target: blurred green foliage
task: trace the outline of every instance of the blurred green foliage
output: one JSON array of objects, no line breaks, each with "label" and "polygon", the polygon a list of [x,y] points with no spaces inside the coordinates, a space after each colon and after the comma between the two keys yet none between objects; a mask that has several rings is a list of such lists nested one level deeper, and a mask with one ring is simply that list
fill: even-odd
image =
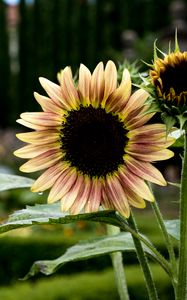
[{"label": "blurred green foliage", "polygon": [[19,55],[18,59],[19,69],[18,73],[10,73],[10,58],[8,52],[8,28],[5,22],[6,9],[5,5],[1,0],[0,7],[0,88],[1,92],[0,99],[1,103],[0,116],[0,124],[6,126],[15,125],[15,120],[22,111],[32,111],[38,109],[37,103],[33,99],[33,91],[41,92],[42,90],[38,82],[38,76],[44,76],[56,82],[56,73],[67,65],[71,65],[74,73],[75,73],[80,63],[84,63],[92,70],[101,59],[105,62],[109,59],[113,59],[117,63],[123,61],[122,47],[122,31],[130,29],[135,30],[138,35],[137,45],[134,45],[137,49],[138,60],[142,59],[146,60],[152,51],[152,42],[157,36],[158,32],[169,24],[169,5],[172,0],[134,0],[130,1],[116,0],[35,0],[33,5],[27,5],[25,0],[21,0],[19,6],[20,20],[18,26],[18,43]]},{"label": "blurred green foliage", "polygon": [[8,34],[6,30],[5,21],[5,7],[1,0],[0,2],[0,101],[0,122],[3,127],[8,124],[7,123],[8,111],[8,106],[5,99],[9,99],[9,88],[8,88],[10,84],[10,64],[8,50]]},{"label": "blurred green foliage", "polygon": [[[47,294],[47,300],[106,300],[104,299],[113,300],[118,300],[119,298],[115,285],[113,270],[108,269],[99,272],[87,272],[74,275],[53,277],[42,279],[34,283],[32,282],[17,283],[10,288],[6,287],[2,287],[0,291],[0,298],[4,300],[18,300],[22,299],[33,300],[45,300]],[[145,289],[144,280],[140,268],[136,266],[127,266],[125,270],[127,278],[129,292],[131,299],[142,300],[147,300],[148,296]],[[160,300],[173,300],[172,295],[173,293],[169,278],[160,267],[153,265],[151,267],[158,289]]]}]

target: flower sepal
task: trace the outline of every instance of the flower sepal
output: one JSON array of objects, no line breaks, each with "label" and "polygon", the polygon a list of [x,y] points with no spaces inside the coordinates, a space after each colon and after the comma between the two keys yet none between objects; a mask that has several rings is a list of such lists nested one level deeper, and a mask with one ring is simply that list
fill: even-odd
[{"label": "flower sepal", "polygon": [[186,131],[187,127],[187,113],[186,111],[183,115],[179,115],[177,116],[179,124],[180,124],[180,129],[185,129]]},{"label": "flower sepal", "polygon": [[137,60],[133,61],[132,63],[126,59],[125,59],[123,63],[119,64],[119,66],[117,70],[117,78],[119,82],[121,82],[123,77],[123,73],[126,68],[130,74],[133,85],[140,84],[141,80],[140,82],[139,72],[140,66],[138,64]]},{"label": "flower sepal", "polygon": [[161,113],[161,118],[164,123],[165,123],[166,127],[166,134],[168,135],[175,124],[176,123],[176,119],[172,116],[171,116],[164,112],[165,113]]}]

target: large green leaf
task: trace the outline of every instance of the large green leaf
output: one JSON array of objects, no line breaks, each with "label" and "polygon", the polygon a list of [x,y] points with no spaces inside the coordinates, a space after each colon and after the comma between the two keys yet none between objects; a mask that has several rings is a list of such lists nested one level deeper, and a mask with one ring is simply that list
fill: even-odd
[{"label": "large green leaf", "polygon": [[30,187],[33,183],[35,181],[29,178],[15,175],[7,174],[0,174],[0,191],[3,191],[18,188],[23,188]]},{"label": "large green leaf", "polygon": [[[36,261],[32,266],[28,274],[23,279],[27,279],[30,277],[35,275],[40,272],[46,275],[49,275],[55,272],[66,263],[71,262],[92,258],[98,256],[108,254],[113,252],[122,251],[130,252],[135,251],[134,243],[130,233],[124,232],[116,235],[110,236],[106,236],[88,241],[79,243],[69,248],[63,255],[56,259],[52,260]],[[154,253],[153,253],[144,245],[144,249],[153,259],[157,260],[157,258]]]},{"label": "large green leaf", "polygon": [[70,215],[67,213],[62,213],[60,209],[60,203],[59,202],[52,204],[45,204],[32,206],[28,206],[24,209],[17,211],[10,216],[7,221],[0,224],[0,233],[3,233],[13,229],[30,226],[34,225],[55,224],[59,223],[64,224],[74,222],[80,220],[85,220],[105,222],[111,224],[116,225],[119,223],[115,217],[117,212],[111,211],[101,211],[94,213],[90,213],[75,215]]},{"label": "large green leaf", "polygon": [[[129,227],[124,218],[120,217],[118,213],[114,211],[101,211],[93,213],[87,213],[75,215],[70,215],[67,213],[62,213],[60,210],[60,202],[52,204],[45,204],[32,206],[28,206],[24,209],[17,211],[10,216],[7,221],[0,224],[0,233],[3,233],[13,229],[36,225],[61,224],[65,224],[75,222],[79,220],[83,220],[92,221],[102,222],[120,227],[125,230],[129,232],[142,241],[147,252],[148,253],[161,264],[168,274],[170,272],[168,263],[167,262],[154,247],[148,239],[139,234],[135,232]],[[111,252],[111,248],[107,250],[105,248],[106,253]],[[121,247],[116,249],[112,251],[120,251]],[[122,246],[121,244],[122,249],[121,251],[126,251]]]},{"label": "large green leaf", "polygon": [[166,227],[169,234],[177,240],[181,239],[180,238],[180,220],[178,219],[174,219],[176,220],[168,220],[164,222]]}]

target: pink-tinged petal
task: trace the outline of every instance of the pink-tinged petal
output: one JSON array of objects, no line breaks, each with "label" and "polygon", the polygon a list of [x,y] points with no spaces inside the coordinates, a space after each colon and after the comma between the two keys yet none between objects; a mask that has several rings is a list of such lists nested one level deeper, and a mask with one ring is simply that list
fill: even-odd
[{"label": "pink-tinged petal", "polygon": [[122,81],[119,87],[112,93],[110,95],[106,101],[106,111],[109,112],[122,112],[130,96],[131,92],[131,80],[129,71],[126,68],[123,73]]},{"label": "pink-tinged petal", "polygon": [[26,121],[22,119],[18,119],[17,121],[16,119],[16,122],[30,129],[37,130],[46,130],[46,126],[44,126],[36,124],[31,123]]},{"label": "pink-tinged petal", "polygon": [[160,171],[148,162],[140,161],[137,160],[130,156],[126,155],[125,162],[126,165],[130,172],[131,172],[143,179],[162,186],[168,185],[167,184],[165,180]]},{"label": "pink-tinged petal", "polygon": [[48,168],[34,183],[31,188],[31,191],[34,192],[41,192],[46,190],[52,187],[56,181],[61,175],[63,172],[69,168],[68,164],[65,162],[60,162]]},{"label": "pink-tinged petal", "polygon": [[56,114],[49,112],[32,112],[30,113],[22,113],[20,116],[22,119],[30,123],[42,126],[49,127],[54,127],[62,125],[63,117],[57,114]]},{"label": "pink-tinged petal", "polygon": [[133,153],[147,153],[152,152],[159,151],[172,145],[175,141],[176,140],[172,137],[167,136],[167,137],[162,138],[153,140],[140,139],[136,141],[129,141],[125,149],[125,150],[129,151]]},{"label": "pink-tinged petal", "polygon": [[161,139],[157,142],[163,146],[163,149],[165,147],[166,148],[172,145],[176,140],[174,137],[168,136],[167,137],[162,140],[163,139]]},{"label": "pink-tinged petal", "polygon": [[62,153],[59,153],[59,151],[53,150],[49,150],[44,153],[41,154],[36,157],[31,159],[20,167],[20,171],[28,173],[37,171],[45,169],[50,167],[57,163],[62,157]]},{"label": "pink-tinged petal", "polygon": [[84,176],[84,184],[83,182],[81,190],[79,194],[76,198],[73,204],[70,209],[70,213],[73,214],[77,214],[81,212],[84,208],[89,198],[91,190],[91,180],[88,176]]},{"label": "pink-tinged petal", "polygon": [[146,123],[156,114],[154,113],[150,113],[142,116],[141,114],[138,116],[132,119],[131,119],[128,121],[125,120],[125,123],[127,130],[132,130],[144,125]]},{"label": "pink-tinged petal", "polygon": [[158,144],[154,143],[153,144],[145,143],[130,143],[130,141],[126,147],[125,146],[125,151],[126,153],[130,153],[135,154],[133,153],[142,154],[151,154],[153,152],[159,151],[163,149],[164,148],[163,145]]},{"label": "pink-tinged petal", "polygon": [[63,198],[66,194],[66,193],[70,192],[73,187],[74,183],[75,184],[77,177],[77,172],[73,168],[69,168],[57,179],[55,183],[52,187],[48,196],[48,203],[52,203]]},{"label": "pink-tinged petal", "polygon": [[99,208],[101,200],[101,181],[100,183],[99,179],[95,178],[96,179],[92,179],[91,191],[90,192],[89,198],[86,203],[85,208],[85,212],[88,213],[95,212],[99,210]]},{"label": "pink-tinged petal", "polygon": [[115,210],[115,207],[110,197],[110,195],[107,195],[105,186],[104,183],[101,191],[101,204],[104,209],[109,210]]},{"label": "pink-tinged petal", "polygon": [[128,69],[124,69],[122,76],[122,80],[120,86],[118,87],[126,87],[126,98],[130,98],[129,97],[131,93],[131,90],[132,86],[131,77],[129,72]]},{"label": "pink-tinged petal", "polygon": [[145,139],[146,137],[151,138],[160,137],[160,138],[165,136],[166,138],[166,126],[163,124],[149,124],[145,125],[130,131],[127,133],[127,137],[133,140],[133,139],[140,138],[144,137]]},{"label": "pink-tinged petal", "polygon": [[125,107],[123,112],[121,113],[125,116],[124,117],[128,116],[131,112],[135,110],[135,111],[139,109],[140,107],[142,110],[142,107],[149,95],[146,91],[142,89],[139,89],[133,93],[129,99]]},{"label": "pink-tinged petal", "polygon": [[153,145],[151,144],[165,143],[167,138],[166,136],[166,132],[162,132],[164,133],[157,133],[150,135],[147,133],[140,134],[136,134],[133,136],[129,137],[130,136],[127,132],[127,136],[129,139],[129,142],[132,143],[137,143],[141,141],[142,144],[148,144]]},{"label": "pink-tinged petal", "polygon": [[142,198],[131,190],[126,188],[126,193],[128,201],[130,205],[140,209],[145,208],[146,205],[144,200],[142,199],[144,198]]},{"label": "pink-tinged petal", "polygon": [[63,99],[61,87],[58,85],[52,82],[45,78],[41,77],[39,79],[40,83],[47,93],[51,99],[55,102],[57,106],[62,107],[64,109],[71,109],[71,107],[67,102],[65,99]]},{"label": "pink-tinged petal", "polygon": [[103,100],[102,101],[102,105],[104,105],[106,100],[112,92],[116,89],[117,85],[117,70],[115,65],[112,61],[108,61],[105,68],[104,75],[105,84]]},{"label": "pink-tinged petal", "polygon": [[27,145],[15,151],[14,150],[14,155],[21,158],[33,158],[49,150],[59,150],[60,152],[60,143],[57,143],[56,141],[56,143],[44,145]]},{"label": "pink-tinged petal", "polygon": [[125,152],[127,153],[134,157],[134,158],[145,161],[149,162],[153,161],[152,162],[156,161],[165,160],[170,158],[174,156],[174,154],[171,150],[165,149],[161,150],[158,151],[154,152],[153,152],[149,154],[138,153],[127,151]]},{"label": "pink-tinged petal", "polygon": [[40,93],[34,92],[34,96],[37,101],[45,112],[50,112],[55,113],[61,115],[63,114],[63,111],[61,107],[60,107],[53,101],[49,98],[45,96],[38,94]]},{"label": "pink-tinged petal", "polygon": [[111,198],[116,210],[121,213],[121,214],[127,218],[128,218],[130,214],[130,210],[126,195],[120,183],[120,181],[118,177],[117,176],[113,176],[113,177],[109,175],[106,179],[106,195]]},{"label": "pink-tinged petal", "polygon": [[77,197],[78,197],[80,192],[82,191],[82,187],[84,182],[84,177],[80,174],[79,174],[76,181],[70,190],[70,191],[65,194],[61,200],[61,211],[65,212],[69,210],[75,201]]},{"label": "pink-tinged petal", "polygon": [[23,133],[16,134],[16,137],[20,140],[24,142],[36,145],[43,145],[53,143],[59,141],[60,137],[60,133],[54,130],[45,130],[41,131],[38,131]]},{"label": "pink-tinged petal", "polygon": [[144,199],[152,202],[154,201],[154,197],[146,183],[139,177],[132,173],[124,166],[122,166],[119,171],[118,171],[122,186],[123,186],[125,190],[125,186],[126,188],[131,190]]},{"label": "pink-tinged petal", "polygon": [[90,90],[91,78],[91,74],[88,68],[82,64],[81,63],[79,70],[79,76],[78,89],[81,95],[83,101],[85,100],[86,103],[84,104],[90,104],[89,98]]},{"label": "pink-tinged petal", "polygon": [[91,78],[90,91],[90,101],[92,105],[92,106],[97,108],[100,105],[103,98],[104,92],[104,86],[105,88],[104,81],[104,67],[102,62],[100,62],[96,67],[93,73]]},{"label": "pink-tinged petal", "polygon": [[60,81],[62,94],[63,100],[64,98],[71,108],[76,109],[80,102],[77,90],[74,83],[72,75],[71,68],[70,67],[66,67],[60,74]]},{"label": "pink-tinged petal", "polygon": [[171,145],[175,142],[175,138],[168,136],[166,136],[165,132],[162,134],[157,134],[149,136],[147,136],[147,137],[143,135],[139,136],[140,135],[134,136],[137,138],[132,138],[129,140],[129,144],[140,144],[151,145],[155,145],[155,144],[160,147],[165,148],[169,147]]}]

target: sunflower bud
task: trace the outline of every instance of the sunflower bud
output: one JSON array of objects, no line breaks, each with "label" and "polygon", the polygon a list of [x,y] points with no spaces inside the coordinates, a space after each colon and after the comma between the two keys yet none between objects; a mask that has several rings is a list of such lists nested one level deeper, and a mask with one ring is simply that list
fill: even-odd
[{"label": "sunflower bud", "polygon": [[[186,77],[187,67],[187,51],[181,53],[178,43],[176,35],[175,44],[175,48],[173,53],[169,47],[168,55],[164,53],[157,48],[156,43],[154,45],[154,61],[152,65],[150,65],[149,76],[149,82],[152,88],[153,94],[160,111],[162,112],[162,118],[166,124],[169,129],[175,124],[179,124],[181,129],[185,126],[187,119],[187,81]],[[158,51],[162,55],[162,59],[158,55]]]}]

